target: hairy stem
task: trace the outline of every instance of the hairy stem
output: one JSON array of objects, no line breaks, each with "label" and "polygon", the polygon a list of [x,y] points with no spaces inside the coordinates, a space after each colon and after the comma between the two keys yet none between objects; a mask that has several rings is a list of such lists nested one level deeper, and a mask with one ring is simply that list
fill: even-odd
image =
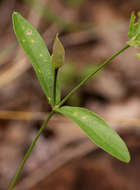
[{"label": "hairy stem", "polygon": [[98,70],[95,70],[95,71],[91,73],[82,80],[70,93],[66,96],[65,97],[57,106],[57,108],[64,104],[69,98],[71,96],[83,85],[94,75],[99,71],[107,64],[111,61],[117,56],[127,49],[129,47],[130,47],[128,44],[126,45],[121,49],[115,53],[110,57],[102,64],[96,69]]},{"label": "hairy stem", "polygon": [[10,187],[10,190],[13,190],[19,177],[24,166],[32,151],[38,139],[48,123],[48,122],[51,118],[55,112],[53,111],[51,111],[47,118],[44,122],[42,126],[38,132],[32,143],[29,148],[25,155],[23,160],[20,165],[14,178]]}]

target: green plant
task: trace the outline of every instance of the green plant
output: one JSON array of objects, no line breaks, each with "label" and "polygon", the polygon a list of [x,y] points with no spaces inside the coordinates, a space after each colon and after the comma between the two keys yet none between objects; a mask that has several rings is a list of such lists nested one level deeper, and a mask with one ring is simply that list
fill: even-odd
[{"label": "green plant", "polygon": [[45,128],[48,122],[55,113],[59,113],[69,118],[77,124],[84,131],[87,136],[101,148],[113,156],[122,161],[128,163],[130,160],[130,156],[127,147],[123,141],[113,129],[109,127],[107,123],[101,118],[97,115],[86,109],[78,107],[64,106],[63,105],[69,98],[72,95],[94,75],[99,71],[107,64],[117,56],[131,46],[140,47],[140,18],[137,24],[134,23],[135,19],[134,13],[132,13],[130,21],[129,34],[130,40],[126,43],[124,47],[110,57],[101,65],[95,70],[88,74],[70,93],[61,100],[60,89],[59,81],[57,76],[59,69],[64,63],[64,56],[65,52],[63,47],[57,35],[54,44],[52,57],[49,53],[47,49],[43,40],[39,34],[21,15],[15,12],[13,15],[13,20],[14,30],[18,40],[20,44],[31,61],[33,67],[39,80],[43,90],[51,106],[52,110],[45,121],[40,129],[31,145],[28,150],[12,182],[10,189],[11,190],[13,189],[15,185],[23,167],[36,143],[40,135]]}]

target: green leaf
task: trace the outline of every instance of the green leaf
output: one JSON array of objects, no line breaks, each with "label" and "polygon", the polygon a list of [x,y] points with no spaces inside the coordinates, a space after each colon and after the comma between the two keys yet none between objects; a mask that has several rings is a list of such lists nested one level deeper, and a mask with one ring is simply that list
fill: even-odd
[{"label": "green leaf", "polygon": [[136,38],[140,35],[140,13],[138,13],[138,23],[135,23],[136,16],[135,16],[134,12],[132,12],[130,20],[129,28],[129,32],[128,35],[130,39],[137,37]]},{"label": "green leaf", "polygon": [[23,48],[25,52],[28,56],[36,73],[37,77],[39,80],[43,90],[45,94],[48,99],[50,104],[53,105],[53,99],[54,73],[54,69],[52,65],[51,64],[51,58],[49,53],[43,40],[40,35],[35,28],[28,23],[19,13],[15,12],[14,11],[13,18],[13,24],[15,33],[20,44]]},{"label": "green leaf", "polygon": [[64,64],[65,52],[64,48],[58,37],[58,35],[56,35],[56,39],[55,39],[53,47],[52,60],[52,64],[55,69],[59,68]]},{"label": "green leaf", "polygon": [[124,142],[123,141],[115,131],[111,128],[108,125],[104,120],[97,115],[86,109],[78,107],[77,107],[64,106],[56,110],[58,112],[68,117],[78,125],[79,125],[82,130],[86,133],[89,138],[93,141],[101,148],[105,151],[109,153],[113,156],[122,161],[128,163],[130,160],[130,156],[127,148]]},{"label": "green leaf", "polygon": [[138,13],[138,21],[136,24],[135,21],[136,17],[134,13],[135,12],[132,12],[130,20],[129,31],[128,35],[130,39],[127,43],[131,46],[133,47],[140,48],[140,13]]},{"label": "green leaf", "polygon": [[134,13],[135,12],[132,12],[130,20],[129,29],[129,31],[128,35],[130,39],[135,35],[134,30],[134,24],[136,17]]}]

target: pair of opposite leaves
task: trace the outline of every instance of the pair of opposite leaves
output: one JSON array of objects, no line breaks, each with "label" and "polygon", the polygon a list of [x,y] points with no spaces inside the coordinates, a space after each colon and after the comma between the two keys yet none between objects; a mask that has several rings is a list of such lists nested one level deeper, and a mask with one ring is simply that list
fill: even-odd
[{"label": "pair of opposite leaves", "polygon": [[[51,57],[49,53],[43,40],[40,35],[20,14],[15,12],[13,15],[13,20],[14,30],[18,40],[21,45],[31,61],[33,67],[39,80],[43,90],[51,106],[53,107],[54,102],[54,85],[55,61],[63,62],[63,58],[64,54],[63,50],[60,51],[60,54],[63,54],[60,60],[55,59],[55,56],[56,55],[52,55],[53,63],[52,62]],[[108,126],[108,124],[101,118],[87,109],[82,108],[78,107],[66,106],[62,106],[55,111],[68,117],[78,125],[87,135],[87,136],[101,148],[113,156],[122,161],[126,163],[130,161],[130,156],[127,148],[124,142],[114,130]],[[58,83],[56,90],[56,103],[60,103],[60,88]],[[58,47],[58,54],[56,57],[59,58],[59,48],[61,46],[56,46],[56,53]]]}]

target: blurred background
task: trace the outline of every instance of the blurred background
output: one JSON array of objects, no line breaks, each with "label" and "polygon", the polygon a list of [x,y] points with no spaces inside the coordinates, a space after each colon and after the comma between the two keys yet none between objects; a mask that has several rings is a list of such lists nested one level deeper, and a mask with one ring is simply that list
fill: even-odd
[{"label": "blurred background", "polygon": [[[66,50],[66,58],[64,67],[60,70],[60,77],[63,97],[85,76],[97,68],[105,59],[124,46],[126,41],[128,41],[128,28],[130,15],[133,10],[136,14],[140,9],[140,0],[49,0],[0,0],[0,190],[6,190],[15,174],[18,167],[24,155],[49,111],[50,107],[47,102],[28,59],[23,51],[18,44],[13,31],[11,18],[13,11],[18,11],[35,27],[36,27],[43,37],[50,52],[52,52],[52,45],[57,32]],[[135,55],[140,51],[130,47],[126,52],[119,56],[110,63],[99,73],[68,100],[67,104],[74,106],[82,106],[91,110],[103,117],[121,136],[125,141],[129,148],[132,159],[129,164],[122,163],[95,146],[75,124],[66,118],[59,115],[54,116],[41,136],[24,168],[15,190],[104,190],[136,190],[140,189],[140,104],[140,61]]]}]

